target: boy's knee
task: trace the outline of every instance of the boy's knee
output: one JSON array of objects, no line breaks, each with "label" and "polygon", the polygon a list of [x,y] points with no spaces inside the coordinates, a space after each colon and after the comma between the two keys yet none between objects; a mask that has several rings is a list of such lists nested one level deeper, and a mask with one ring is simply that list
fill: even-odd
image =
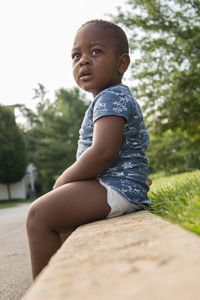
[{"label": "boy's knee", "polygon": [[38,227],[39,225],[39,219],[41,218],[40,213],[41,215],[39,205],[35,200],[31,205],[28,211],[26,218],[26,228],[28,233],[32,231]]}]

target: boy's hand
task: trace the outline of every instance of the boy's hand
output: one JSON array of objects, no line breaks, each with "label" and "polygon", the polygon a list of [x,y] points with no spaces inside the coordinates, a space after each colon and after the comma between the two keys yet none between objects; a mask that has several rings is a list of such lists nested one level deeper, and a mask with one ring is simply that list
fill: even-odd
[{"label": "boy's hand", "polygon": [[57,178],[57,179],[53,187],[53,189],[55,189],[65,184],[65,182],[64,182],[62,174]]},{"label": "boy's hand", "polygon": [[150,186],[152,183],[152,179],[150,178],[148,178],[148,185]]}]

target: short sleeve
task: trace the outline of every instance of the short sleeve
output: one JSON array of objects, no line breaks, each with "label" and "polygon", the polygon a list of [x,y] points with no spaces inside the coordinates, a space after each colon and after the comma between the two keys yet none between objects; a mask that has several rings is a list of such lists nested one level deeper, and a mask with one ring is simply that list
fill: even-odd
[{"label": "short sleeve", "polygon": [[126,121],[129,119],[131,103],[131,100],[123,91],[105,90],[103,91],[97,95],[96,102],[94,106],[93,117],[93,122],[94,122],[99,118],[105,116],[112,116],[114,115],[123,117]]}]

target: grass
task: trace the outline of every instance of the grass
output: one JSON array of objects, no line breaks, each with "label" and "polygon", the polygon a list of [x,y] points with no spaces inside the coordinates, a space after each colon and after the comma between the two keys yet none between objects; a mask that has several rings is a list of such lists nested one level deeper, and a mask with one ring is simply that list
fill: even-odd
[{"label": "grass", "polygon": [[7,208],[19,205],[20,204],[26,203],[30,203],[34,200],[25,200],[17,199],[14,199],[10,200],[0,200],[0,209],[5,208]]},{"label": "grass", "polygon": [[154,179],[149,193],[149,197],[153,204],[150,210],[153,213],[173,223],[178,224],[184,228],[200,235],[200,172],[198,169],[197,171],[189,172],[172,176]]}]

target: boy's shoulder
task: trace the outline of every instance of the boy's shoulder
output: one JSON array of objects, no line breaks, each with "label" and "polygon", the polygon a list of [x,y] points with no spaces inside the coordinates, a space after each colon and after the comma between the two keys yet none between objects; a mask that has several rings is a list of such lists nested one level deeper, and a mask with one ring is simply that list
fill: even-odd
[{"label": "boy's shoulder", "polygon": [[102,93],[106,93],[108,92],[120,94],[126,93],[130,93],[131,95],[131,91],[130,91],[129,87],[123,84],[118,84],[114,86],[111,86],[102,91]]},{"label": "boy's shoulder", "polygon": [[100,98],[104,97],[109,98],[113,98],[111,97],[118,98],[125,98],[134,99],[131,91],[129,87],[123,84],[118,84],[114,86],[111,86],[101,91],[96,97],[97,99]]}]

